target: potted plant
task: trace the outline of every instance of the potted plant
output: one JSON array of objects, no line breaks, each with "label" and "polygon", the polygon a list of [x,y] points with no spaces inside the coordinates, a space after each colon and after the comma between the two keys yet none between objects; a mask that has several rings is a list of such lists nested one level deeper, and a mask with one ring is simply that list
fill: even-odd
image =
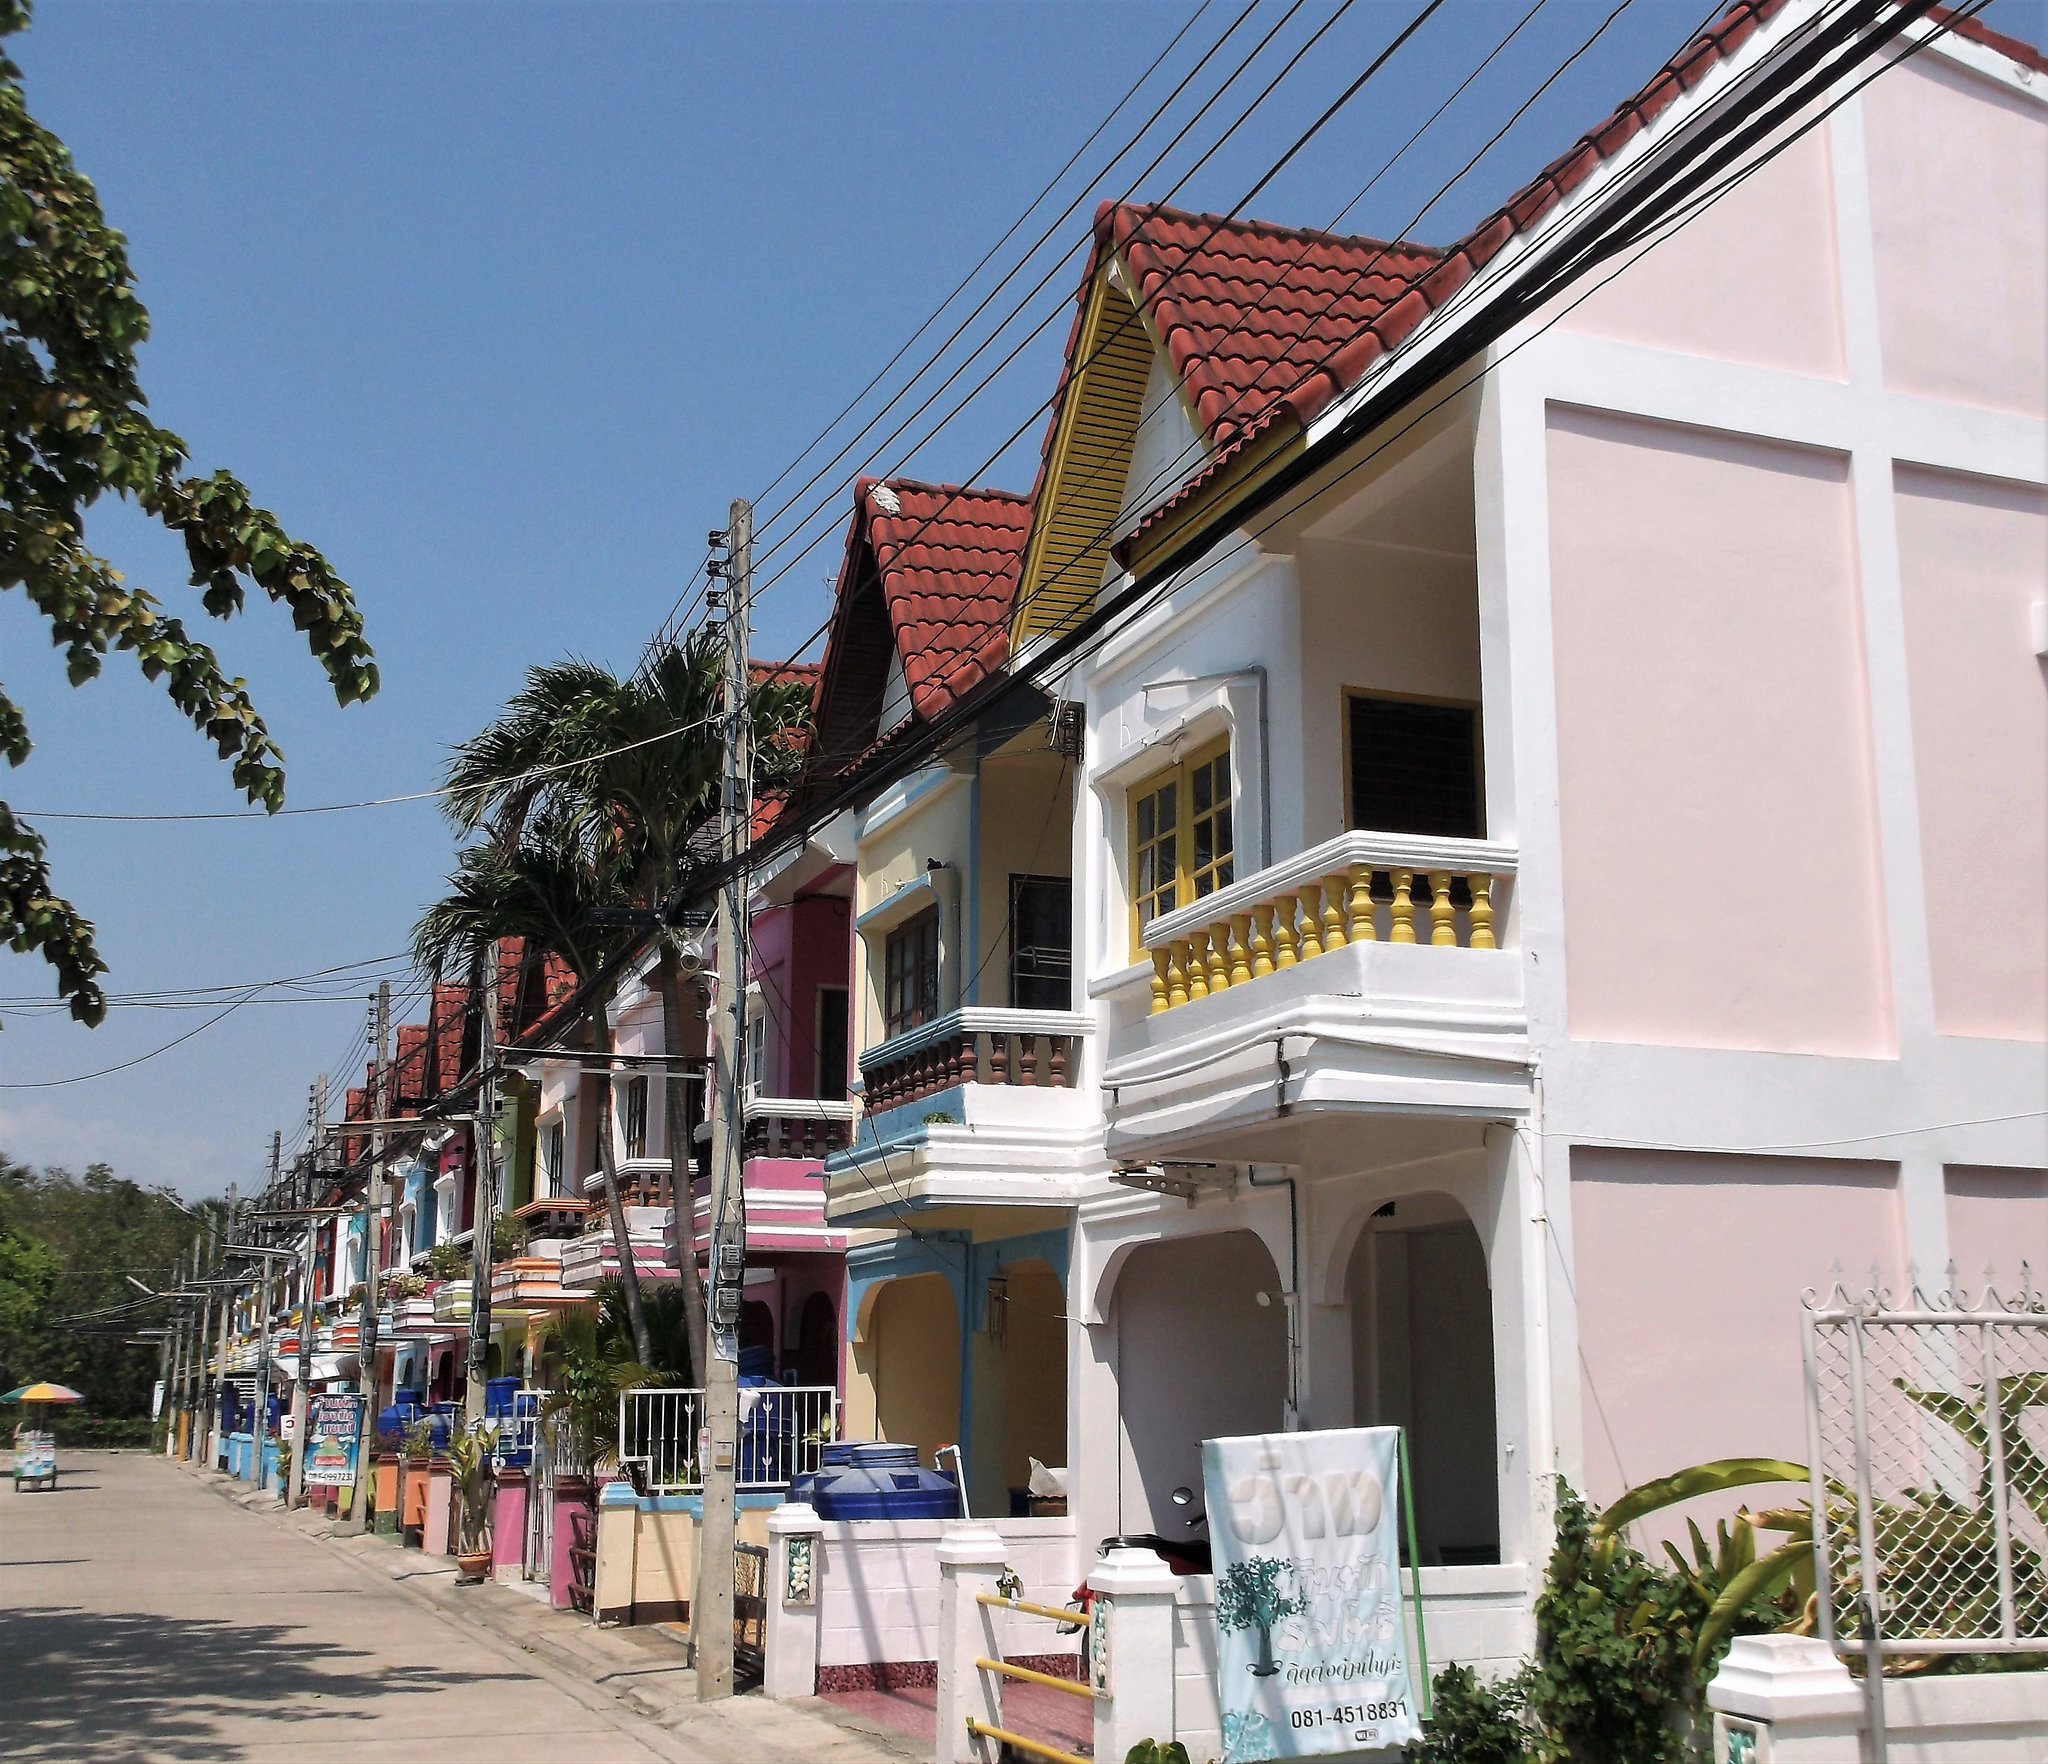
[{"label": "potted plant", "polygon": [[434,1244],[428,1251],[429,1270],[437,1280],[450,1281],[465,1277],[471,1270],[471,1252],[467,1247],[445,1242]]},{"label": "potted plant", "polygon": [[489,1433],[480,1424],[451,1439],[445,1455],[453,1480],[456,1500],[457,1535],[455,1552],[458,1583],[476,1583],[488,1578],[491,1562],[490,1510],[493,1486]]}]

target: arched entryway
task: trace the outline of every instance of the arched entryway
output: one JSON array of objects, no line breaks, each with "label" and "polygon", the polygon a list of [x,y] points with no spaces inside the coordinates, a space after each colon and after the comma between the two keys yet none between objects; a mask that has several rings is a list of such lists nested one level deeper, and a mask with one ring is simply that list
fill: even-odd
[{"label": "arched entryway", "polygon": [[1263,1241],[1251,1232],[1235,1231],[1147,1244],[1133,1251],[1118,1277],[1114,1293],[1121,1431],[1120,1510],[1123,1531],[1166,1531],[1183,1527],[1185,1517],[1169,1498],[1175,1487],[1202,1488],[1201,1443],[1204,1439],[1280,1431],[1284,1423],[1287,1347],[1286,1311],[1277,1270]]},{"label": "arched entryway", "polygon": [[828,1387],[837,1385],[839,1368],[838,1318],[832,1299],[825,1292],[812,1292],[804,1302],[799,1316],[792,1365],[796,1383],[801,1386]]},{"label": "arched entryway", "polygon": [[1474,1226],[1455,1201],[1439,1192],[1401,1197],[1380,1207],[1358,1240],[1347,1271],[1346,1286],[1353,1331],[1354,1413],[1359,1424],[1407,1427],[1422,1564],[1447,1567],[1500,1560],[1499,1489],[1491,1296],[1485,1251]]},{"label": "arched entryway", "polygon": [[960,1441],[959,1327],[952,1287],[943,1275],[931,1273],[890,1281],[876,1293],[868,1330],[878,1439],[915,1444],[925,1464],[938,1446]]}]

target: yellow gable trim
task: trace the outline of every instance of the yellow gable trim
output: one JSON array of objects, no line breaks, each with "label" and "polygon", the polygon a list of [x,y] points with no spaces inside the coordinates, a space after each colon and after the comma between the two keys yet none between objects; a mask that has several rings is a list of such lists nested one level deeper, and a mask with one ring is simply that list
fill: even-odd
[{"label": "yellow gable trim", "polygon": [[1097,276],[1076,348],[1075,360],[1086,364],[1068,389],[1055,430],[1047,471],[1023,564],[1011,635],[1013,653],[1035,638],[1064,631],[1090,613],[1106,567],[1113,527],[1121,511],[1130,461],[1155,347],[1147,327],[1105,271]]}]

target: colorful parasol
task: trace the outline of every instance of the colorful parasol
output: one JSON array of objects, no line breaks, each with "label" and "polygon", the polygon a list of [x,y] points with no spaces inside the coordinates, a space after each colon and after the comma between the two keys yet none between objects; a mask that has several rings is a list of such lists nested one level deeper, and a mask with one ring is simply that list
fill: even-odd
[{"label": "colorful parasol", "polygon": [[16,1402],[34,1404],[71,1404],[86,1401],[82,1394],[65,1386],[48,1382],[39,1382],[16,1388],[0,1397],[0,1402]]}]

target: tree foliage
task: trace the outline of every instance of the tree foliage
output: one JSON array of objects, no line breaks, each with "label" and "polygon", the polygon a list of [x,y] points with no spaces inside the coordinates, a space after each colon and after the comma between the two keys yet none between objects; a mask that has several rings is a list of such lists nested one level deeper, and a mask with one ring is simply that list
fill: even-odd
[{"label": "tree foliage", "polygon": [[[135,359],[150,323],[134,287],[123,236],[107,225],[91,182],[76,169],[64,144],[28,114],[18,64],[0,54],[0,591],[20,589],[47,624],[73,687],[96,678],[109,651],[125,651],[214,747],[247,799],[274,813],[284,802],[283,758],[241,679],[227,677],[211,647],[87,546],[85,512],[106,493],[122,497],[182,539],[203,614],[224,621],[242,610],[249,586],[286,609],[342,705],[374,695],[378,675],[352,593],[317,550],[295,539],[228,472],[192,475],[186,443],[148,417]],[[76,1020],[97,1025],[106,1009],[92,924],[53,890],[43,837],[0,803],[0,940],[46,960]],[[32,751],[25,717],[0,690],[0,754],[19,767]],[[28,0],[0,0],[0,38],[28,26]]]},{"label": "tree foliage", "polygon": [[[94,1163],[81,1176],[59,1167],[33,1170],[0,1154],[0,1390],[42,1379],[68,1384],[85,1395],[84,1416],[143,1416],[160,1359],[155,1346],[130,1346],[125,1339],[135,1324],[161,1324],[164,1310],[149,1306],[123,1276],[131,1275],[157,1291],[167,1290],[201,1226],[164,1196],[117,1176],[107,1165]],[[125,1315],[102,1326],[73,1326],[61,1321],[123,1306]]]}]

